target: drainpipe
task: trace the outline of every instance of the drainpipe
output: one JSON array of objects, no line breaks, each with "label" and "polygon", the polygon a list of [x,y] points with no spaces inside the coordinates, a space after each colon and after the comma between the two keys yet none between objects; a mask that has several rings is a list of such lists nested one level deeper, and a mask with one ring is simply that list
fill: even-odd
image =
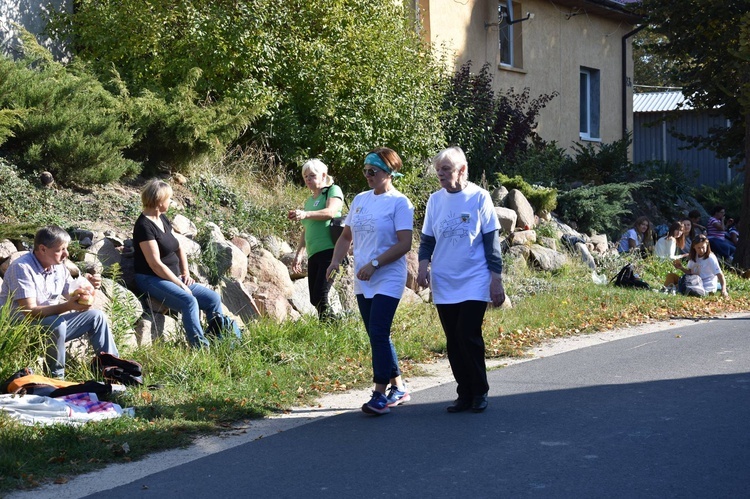
[{"label": "drainpipe", "polygon": [[627,86],[627,62],[626,58],[627,54],[627,39],[633,36],[646,27],[646,25],[640,25],[631,31],[623,35],[621,42],[621,49],[622,55],[621,59],[622,65],[622,135],[624,139],[627,134]]}]

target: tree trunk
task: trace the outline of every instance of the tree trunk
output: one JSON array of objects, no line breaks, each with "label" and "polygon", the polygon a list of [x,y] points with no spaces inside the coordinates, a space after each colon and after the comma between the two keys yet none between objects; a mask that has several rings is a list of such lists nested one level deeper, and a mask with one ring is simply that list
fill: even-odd
[{"label": "tree trunk", "polygon": [[750,113],[746,112],[745,117],[745,132],[744,137],[745,163],[743,169],[744,174],[743,195],[741,215],[738,228],[739,232],[739,243],[734,258],[734,263],[743,269],[750,269],[750,172],[748,166],[750,159]]}]

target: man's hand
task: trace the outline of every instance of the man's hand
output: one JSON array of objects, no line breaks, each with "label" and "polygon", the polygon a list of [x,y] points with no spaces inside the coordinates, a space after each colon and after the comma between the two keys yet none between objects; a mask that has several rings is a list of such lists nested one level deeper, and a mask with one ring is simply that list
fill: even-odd
[{"label": "man's hand", "polygon": [[100,288],[102,283],[102,279],[101,275],[97,273],[96,274],[92,274],[86,273],[88,274],[85,274],[86,279],[90,282],[94,289],[98,289]]}]

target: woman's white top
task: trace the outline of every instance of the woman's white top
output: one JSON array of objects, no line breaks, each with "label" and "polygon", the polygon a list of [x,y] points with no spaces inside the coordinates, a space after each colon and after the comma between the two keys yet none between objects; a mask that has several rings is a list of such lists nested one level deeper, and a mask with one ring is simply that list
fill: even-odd
[{"label": "woman's white top", "polygon": [[483,234],[498,230],[500,224],[489,193],[471,182],[459,192],[451,193],[443,189],[432,194],[428,200],[422,232],[428,236],[434,237],[436,242],[431,262],[430,278],[434,304],[454,304],[471,300],[482,301],[491,301],[489,289],[491,276],[484,250]]},{"label": "woman's white top", "polygon": [[669,259],[673,259],[676,255],[676,240],[672,237],[666,237],[666,236],[657,240],[654,250],[654,254],[658,257]]},{"label": "woman's white top", "polygon": [[[354,276],[364,266],[381,255],[398,242],[396,231],[413,230],[413,217],[414,207],[407,197],[395,189],[392,189],[376,196],[372,190],[358,194],[352,202],[345,224],[351,228],[353,239],[355,269]],[[381,265],[373,274],[369,281],[354,280],[354,294],[363,294],[365,298],[371,299],[377,294],[401,299],[406,282],[407,273],[406,258],[403,256],[396,261]]]},{"label": "woman's white top", "polygon": [[704,288],[706,292],[715,292],[718,288],[718,280],[717,275],[722,272],[718,260],[712,252],[707,258],[703,258],[696,255],[696,261],[689,260],[687,266],[690,270],[696,269],[698,270],[697,274],[702,278]]}]

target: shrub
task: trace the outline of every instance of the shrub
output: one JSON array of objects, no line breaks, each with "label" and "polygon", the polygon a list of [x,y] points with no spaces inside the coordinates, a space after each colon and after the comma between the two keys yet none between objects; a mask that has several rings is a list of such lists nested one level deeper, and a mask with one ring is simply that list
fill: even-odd
[{"label": "shrub", "polygon": [[556,142],[536,144],[517,155],[514,163],[504,163],[504,173],[509,176],[520,176],[529,183],[550,186],[556,185],[561,178],[562,172],[570,160],[565,150],[557,146]]},{"label": "shrub", "polygon": [[526,198],[534,208],[536,212],[543,210],[551,212],[557,207],[557,189],[538,186],[532,186],[519,176],[511,177],[498,173],[496,177],[498,182],[509,190],[514,189],[518,189]]},{"label": "shrub", "polygon": [[[441,69],[415,31],[399,3],[388,0],[351,0],[344,2],[280,2],[273,0],[238,2],[152,0],[148,1],[80,0],[73,15],[59,14],[52,25],[58,39],[73,39],[76,54],[105,76],[113,65],[136,94],[146,89],[162,96],[181,84],[195,67],[201,68],[202,78],[195,84],[195,94],[221,107],[231,100],[254,111],[243,118],[246,132],[239,144],[258,143],[273,149],[292,170],[308,157],[321,157],[344,187],[361,185],[360,163],[366,151],[382,145],[394,148],[405,160],[408,170],[443,145],[443,136],[439,120],[442,89]],[[158,123],[172,123],[173,114],[158,113],[162,117],[150,130],[170,137],[179,134],[180,114],[174,116],[174,126],[161,130]]]},{"label": "shrub", "polygon": [[743,195],[743,183],[741,177],[730,183],[722,183],[714,187],[708,186],[702,186],[694,190],[696,199],[706,208],[710,215],[713,215],[709,212],[716,206],[724,206],[728,217],[730,216],[736,219],[740,216],[741,212]]},{"label": "shrub", "polygon": [[542,147],[544,143],[535,131],[539,114],[549,101],[556,96],[556,92],[531,99],[529,88],[525,88],[519,95],[512,88],[496,97],[492,89],[492,80],[489,63],[485,63],[477,74],[471,74],[471,60],[458,70],[451,79],[449,88],[446,92],[443,103],[443,125],[447,143],[461,146],[465,150],[470,167],[470,178],[476,181],[483,175],[491,177],[500,170],[510,170],[517,159],[521,155],[533,144]]},{"label": "shrub", "polygon": [[642,182],[636,183],[615,183],[600,185],[589,185],[559,193],[557,212],[560,218],[577,227],[580,232],[601,233],[617,238],[622,225],[622,217],[631,213],[628,207],[632,201],[632,191],[642,188],[648,183]]},{"label": "shrub", "polygon": [[575,154],[562,171],[562,181],[599,184],[610,183],[625,183],[640,180],[639,173],[632,163],[628,159],[628,149],[632,138],[628,137],[611,143],[594,144],[590,143],[585,144],[575,143],[573,147]]},{"label": "shrub", "polygon": [[4,56],[0,59],[0,107],[17,112],[22,124],[15,129],[15,136],[7,139],[1,150],[19,166],[29,171],[49,170],[60,183],[104,183],[137,174],[140,169],[138,164],[123,157],[122,150],[132,144],[132,134],[123,124],[117,113],[118,105],[116,97],[106,91],[96,79],[83,68],[75,65],[68,68],[53,61],[50,54],[36,43],[32,35],[23,32],[24,57],[16,62]]}]

